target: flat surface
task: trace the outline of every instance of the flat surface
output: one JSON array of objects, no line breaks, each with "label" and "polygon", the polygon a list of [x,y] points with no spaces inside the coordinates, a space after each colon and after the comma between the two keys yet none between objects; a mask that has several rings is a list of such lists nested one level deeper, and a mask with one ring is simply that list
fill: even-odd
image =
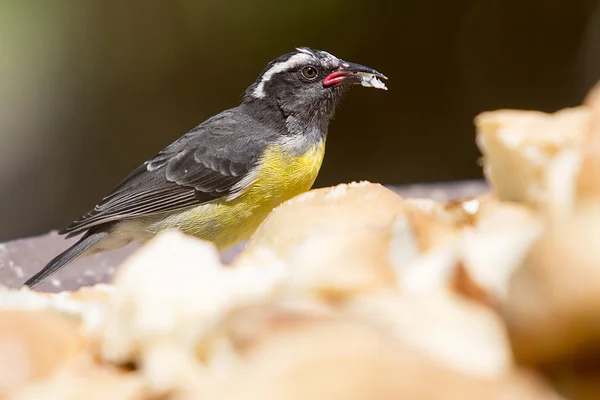
[{"label": "flat surface", "polygon": [[[78,238],[66,239],[54,232],[45,235],[17,240],[0,244],[0,284],[13,288],[19,287],[25,280],[43,267],[45,263],[74,243]],[[82,286],[110,281],[117,267],[124,258],[139,246],[134,243],[122,249],[110,251],[79,259],[74,261],[45,282],[39,285],[37,289],[43,291],[56,292],[66,290],[74,290]],[[402,186],[388,186],[403,197],[417,197],[432,198],[439,201],[466,198],[486,192],[489,188],[484,181],[463,181],[429,184],[418,184]],[[223,257],[224,261],[230,261],[244,245],[240,244],[224,252]]]}]

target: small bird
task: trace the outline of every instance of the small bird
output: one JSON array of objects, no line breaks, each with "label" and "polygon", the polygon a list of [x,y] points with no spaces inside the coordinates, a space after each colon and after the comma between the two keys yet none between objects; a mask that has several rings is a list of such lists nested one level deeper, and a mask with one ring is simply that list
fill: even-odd
[{"label": "small bird", "polygon": [[92,210],[58,233],[71,237],[84,233],[76,243],[48,263],[42,270],[26,281],[24,285],[32,288],[78,257],[121,247],[132,241],[145,242],[164,229],[175,228],[187,234],[213,242],[221,249],[250,237],[271,210],[283,202],[311,188],[316,178],[323,159],[328,126],[345,89],[355,84],[388,90],[380,79],[388,79],[383,74],[362,65],[341,60],[325,51],[302,47],[271,61],[253,84],[248,87],[239,105],[213,116],[182,136],[136,169],[128,176]]}]

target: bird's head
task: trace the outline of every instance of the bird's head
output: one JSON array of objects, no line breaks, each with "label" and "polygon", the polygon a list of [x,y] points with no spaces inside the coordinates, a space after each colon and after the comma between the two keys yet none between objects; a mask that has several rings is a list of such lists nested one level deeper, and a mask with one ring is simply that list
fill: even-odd
[{"label": "bird's head", "polygon": [[270,62],[256,81],[247,89],[244,99],[244,103],[255,104],[261,104],[271,107],[276,107],[286,116],[291,116],[315,122],[328,123],[344,90],[353,85],[360,84],[381,89],[387,89],[379,79],[387,79],[384,75],[366,66],[342,60],[325,51],[303,48],[299,48],[292,52],[281,56]]}]

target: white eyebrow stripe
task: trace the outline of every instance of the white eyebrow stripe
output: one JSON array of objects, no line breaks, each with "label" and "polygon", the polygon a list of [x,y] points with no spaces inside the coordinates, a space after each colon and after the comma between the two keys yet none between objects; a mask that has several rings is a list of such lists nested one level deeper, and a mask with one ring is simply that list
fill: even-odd
[{"label": "white eyebrow stripe", "polygon": [[261,80],[252,93],[253,96],[257,98],[261,98],[265,97],[264,87],[265,83],[269,81],[274,74],[285,71],[292,68],[310,61],[314,61],[315,57],[306,53],[302,52],[291,56],[288,60],[274,64],[271,68],[264,73]]}]

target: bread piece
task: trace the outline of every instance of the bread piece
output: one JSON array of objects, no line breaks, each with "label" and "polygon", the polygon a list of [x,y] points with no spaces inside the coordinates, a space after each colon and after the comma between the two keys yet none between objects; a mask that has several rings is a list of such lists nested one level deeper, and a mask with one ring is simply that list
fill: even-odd
[{"label": "bread piece", "polygon": [[357,296],[348,303],[346,310],[351,314],[382,328],[402,342],[406,344],[447,368],[468,375],[481,378],[498,378],[509,372],[513,367],[510,345],[503,323],[497,314],[488,308],[451,293],[441,292],[427,296],[409,296],[397,293],[382,293],[375,295]]},{"label": "bread piece", "polygon": [[448,210],[440,203],[430,202],[429,207],[423,207],[424,201],[411,201],[406,203],[406,211],[394,220],[392,235],[390,242],[389,256],[390,262],[396,274],[397,285],[404,293],[411,294],[428,295],[449,289],[454,271],[460,260],[459,247],[459,240],[465,211],[461,208],[456,208],[453,204]]},{"label": "bread piece", "polygon": [[481,113],[475,120],[477,131],[477,143],[484,157],[484,173],[500,200],[521,202],[534,207],[539,207],[549,202],[547,175],[555,158],[564,151],[571,149],[579,150],[590,123],[590,113],[586,107],[560,110],[553,114],[528,111],[504,110]]},{"label": "bread piece", "polygon": [[234,261],[234,265],[284,265],[290,274],[286,284],[288,291],[307,292],[330,299],[340,299],[361,292],[401,286],[402,290],[424,293],[447,288],[459,260],[460,236],[464,228],[473,223],[480,199],[475,199],[464,202],[439,203],[429,199],[403,199],[380,185],[365,182],[339,185],[335,187],[314,190],[293,199],[274,210],[257,231],[242,254]]},{"label": "bread piece", "polygon": [[248,243],[244,251],[234,262],[233,266],[248,265],[262,266],[277,264],[284,265],[290,274],[286,283],[290,291],[307,292],[334,299],[340,298],[355,292],[395,285],[395,277],[388,260],[388,247],[393,218],[402,212],[406,202],[393,192],[377,184],[362,182],[341,185],[331,188],[316,189],[298,196],[276,208],[261,225]]},{"label": "bread piece", "polygon": [[[445,370],[414,352],[400,346],[368,326],[336,319],[332,320],[299,322],[267,331],[245,356],[244,364],[230,379],[236,385],[224,384],[216,386],[212,397],[223,399],[284,399],[288,400],[317,398],[338,399],[356,399],[375,398],[379,399],[418,398],[424,394],[453,388],[447,392],[456,392],[457,398],[465,398],[475,389],[485,390],[485,383],[475,382],[470,378]],[[430,385],[423,385],[425,381],[436,382],[435,388]]]},{"label": "bread piece", "polygon": [[320,314],[272,307],[253,310],[232,321],[228,331],[236,337],[236,348],[243,348],[235,367],[222,370],[218,377],[193,391],[180,393],[175,400],[189,400],[197,398],[212,398],[226,400],[249,400],[360,399],[435,399],[446,400],[471,398],[476,399],[501,399],[506,398],[553,399],[552,392],[522,377],[517,380],[512,372],[497,379],[486,379],[459,372],[440,363],[433,357],[402,341],[393,332],[349,316]]},{"label": "bread piece", "polygon": [[0,285],[0,309],[13,310],[48,310],[60,313],[67,317],[71,320],[78,323],[84,334],[91,334],[97,331],[105,316],[107,305],[113,289],[110,285],[101,284],[90,287],[82,288],[76,291],[71,292],[67,291],[56,293],[42,293],[25,288],[17,290],[4,287]]},{"label": "bread piece", "polygon": [[83,348],[83,341],[78,331],[77,325],[56,312],[45,311],[0,310],[0,397],[21,388],[30,383],[41,380],[50,376],[73,361]]},{"label": "bread piece", "polygon": [[517,203],[503,202],[489,198],[484,201],[479,201],[478,211],[474,216],[472,224],[465,227],[461,234],[460,257],[461,263],[454,277],[455,289],[468,296],[490,304],[497,304],[503,301],[507,295],[509,280],[515,270],[521,266],[525,258],[543,230],[544,225],[539,215],[527,207]]},{"label": "bread piece", "polygon": [[276,267],[243,267],[238,269],[224,268],[214,245],[175,231],[164,231],[123,262],[114,280],[115,291],[110,300],[108,318],[101,330],[101,356],[105,359],[118,364],[134,362],[141,366],[141,371],[153,394],[162,395],[175,387],[193,384],[195,380],[200,379],[199,366],[194,356],[194,349],[198,343],[205,339],[228,313],[238,307],[267,300],[272,295],[283,275],[283,271]]},{"label": "bread piece", "polygon": [[111,296],[114,291],[114,287],[109,284],[97,284],[93,286],[82,287],[74,291],[65,291],[54,294],[48,294],[52,298],[64,298],[71,301],[85,303],[95,303],[108,304]]},{"label": "bread piece", "polygon": [[598,318],[600,307],[600,202],[580,207],[578,211],[569,218],[551,221],[546,231],[528,256],[523,267],[516,271],[510,282],[508,295],[502,307],[510,332],[516,358],[522,363],[540,365],[553,362],[558,359],[573,357],[600,349],[600,322]]},{"label": "bread piece", "polygon": [[430,202],[426,208],[423,201],[406,200],[407,211],[396,218],[390,248],[391,263],[397,273],[399,286],[405,291],[415,294],[428,295],[450,290],[456,291],[473,299],[490,304],[499,301],[506,293],[508,280],[512,273],[521,263],[541,231],[542,225],[538,216],[528,208],[517,203],[501,202],[493,196],[485,195],[472,199],[442,203]]},{"label": "bread piece", "polygon": [[106,366],[99,365],[88,358],[82,360],[71,366],[60,371],[48,379],[32,384],[12,394],[8,400],[82,400],[145,400],[150,398],[140,377],[133,373],[128,373]]},{"label": "bread piece", "polygon": [[585,105],[589,108],[590,116],[590,124],[583,141],[582,148],[583,159],[578,184],[578,192],[581,197],[585,199],[600,199],[600,82],[590,92],[585,101]]}]

